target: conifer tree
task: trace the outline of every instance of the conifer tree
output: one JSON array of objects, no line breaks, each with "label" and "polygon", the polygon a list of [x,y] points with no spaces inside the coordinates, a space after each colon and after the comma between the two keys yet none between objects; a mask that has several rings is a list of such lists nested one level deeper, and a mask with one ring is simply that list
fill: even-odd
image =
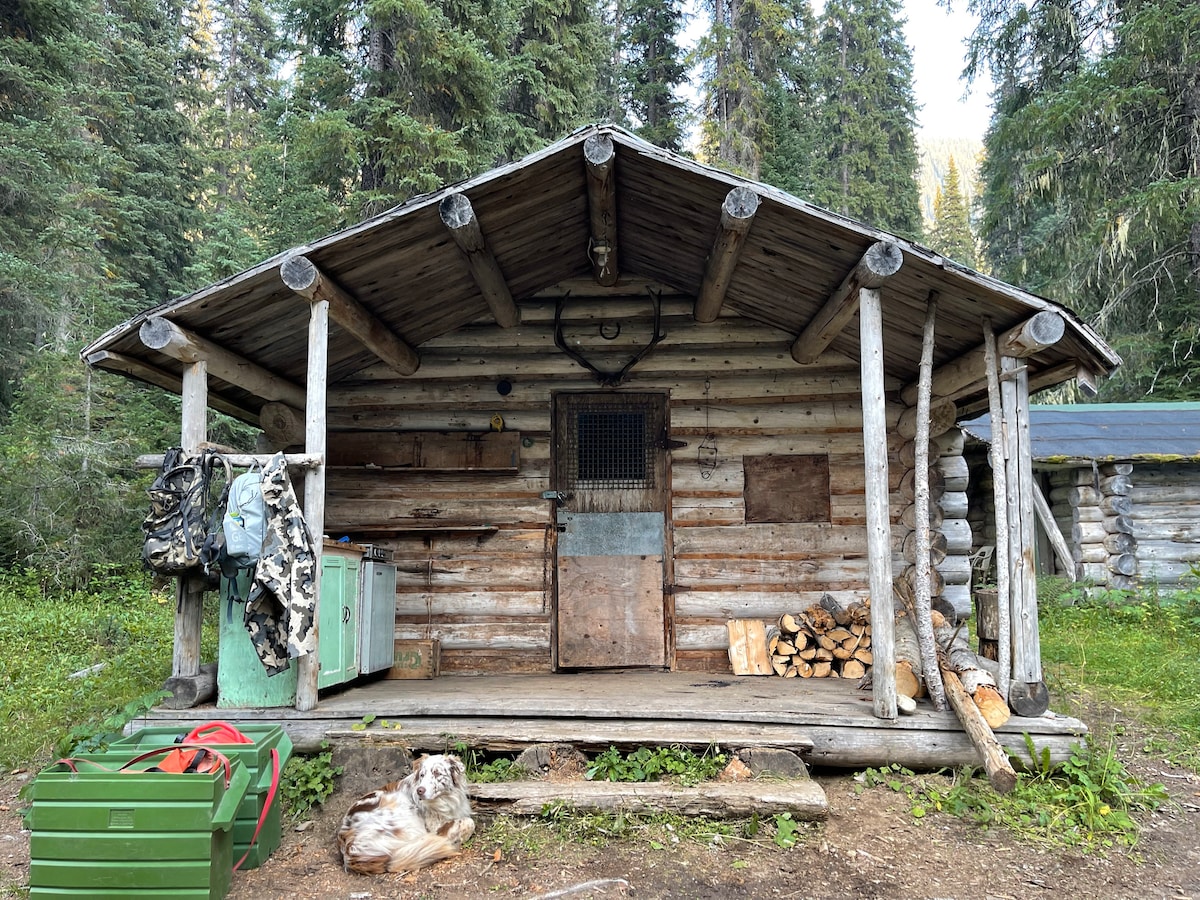
[{"label": "conifer tree", "polygon": [[817,113],[818,169],[822,176],[815,188],[813,200],[844,214],[907,237],[920,235],[919,191],[916,179],[919,165],[914,130],[916,106],[912,85],[912,55],[901,34],[900,0],[829,0],[821,17],[817,51],[815,107]]},{"label": "conifer tree", "polygon": [[971,229],[968,205],[961,189],[959,175],[955,159],[950,156],[944,183],[937,190],[934,203],[934,221],[929,240],[931,247],[940,253],[956,261],[972,267],[977,267],[977,257],[974,237]]},{"label": "conifer tree", "polygon": [[710,0],[711,29],[700,41],[697,52],[702,65],[704,115],[701,146],[704,157],[725,168],[756,178],[760,177],[765,148],[772,147],[774,123],[787,107],[786,97],[792,89],[787,76],[800,70],[808,6],[806,0]]},{"label": "conifer tree", "polygon": [[649,142],[673,151],[681,150],[685,127],[686,103],[675,93],[686,77],[683,53],[677,42],[683,19],[682,2],[676,0],[629,0],[620,9],[619,43],[623,54],[621,61],[622,93],[626,97],[629,111],[636,122],[635,131]]}]

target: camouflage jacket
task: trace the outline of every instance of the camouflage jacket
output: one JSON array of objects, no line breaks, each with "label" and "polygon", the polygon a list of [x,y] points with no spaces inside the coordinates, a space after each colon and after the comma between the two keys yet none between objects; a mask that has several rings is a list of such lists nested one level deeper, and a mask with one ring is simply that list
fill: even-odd
[{"label": "camouflage jacket", "polygon": [[256,651],[269,676],[287,670],[290,658],[301,657],[317,649],[314,622],[316,598],[316,560],[308,529],[289,477],[283,453],[276,453],[263,470],[262,490],[266,515],[266,532],[261,555],[257,563],[245,610],[245,623]]}]

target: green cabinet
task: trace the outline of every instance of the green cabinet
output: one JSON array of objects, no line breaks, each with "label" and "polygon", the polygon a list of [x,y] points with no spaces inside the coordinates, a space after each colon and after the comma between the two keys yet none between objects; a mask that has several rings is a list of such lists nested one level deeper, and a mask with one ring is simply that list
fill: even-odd
[{"label": "green cabinet", "polygon": [[[343,547],[328,541],[322,551],[321,596],[318,623],[320,665],[318,675],[318,688],[323,689],[348,682],[359,675],[358,650],[360,636],[359,581],[362,564],[361,548]],[[217,706],[224,708],[263,708],[293,706],[296,698],[298,666],[293,662],[286,671],[267,677],[244,626],[244,605],[230,601],[231,583],[222,578],[220,598],[219,654],[217,680],[218,693]],[[251,578],[249,571],[238,575],[237,595],[244,598],[249,591]]]}]

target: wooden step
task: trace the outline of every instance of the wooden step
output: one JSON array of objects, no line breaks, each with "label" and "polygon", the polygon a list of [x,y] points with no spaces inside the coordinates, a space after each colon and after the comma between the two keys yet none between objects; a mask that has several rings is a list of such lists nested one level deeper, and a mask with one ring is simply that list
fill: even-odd
[{"label": "wooden step", "polygon": [[472,800],[503,812],[520,815],[540,815],[548,804],[562,803],[581,811],[604,812],[650,813],[669,812],[684,815],[702,815],[714,818],[736,818],[757,814],[766,816],[787,812],[798,820],[815,821],[827,818],[829,809],[824,791],[815,781],[804,779],[788,781],[750,781],[734,783],[711,782],[693,787],[661,782],[623,783],[576,781],[521,781],[469,785]]}]

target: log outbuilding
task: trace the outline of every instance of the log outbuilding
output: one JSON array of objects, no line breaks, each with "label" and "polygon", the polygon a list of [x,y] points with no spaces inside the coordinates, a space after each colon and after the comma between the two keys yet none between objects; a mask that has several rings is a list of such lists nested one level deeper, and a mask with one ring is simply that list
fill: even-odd
[{"label": "log outbuilding", "polygon": [[[1116,404],[1031,405],[1030,440],[1034,481],[1040,491],[1038,570],[1091,585],[1120,590],[1173,590],[1192,585],[1200,564],[1200,402],[1145,402]],[[966,454],[974,486],[971,521],[976,547],[993,544],[992,515],[985,489],[990,478],[986,449],[993,435],[989,415],[961,423],[967,438]]]},{"label": "log outbuilding", "polygon": [[[1029,392],[1073,379],[1086,391],[1121,362],[1070,310],[942,258],[931,250],[811,205],[783,192],[672,154],[609,125],[588,127],[522,160],[425,196],[129,319],[82,351],[88,363],[183,395],[182,446],[203,447],[209,408],[261,427],[260,445],[232,458],[237,465],[285,450],[315,543],[329,558],[352,558],[358,586],[322,580],[318,604],[341,603],[362,586],[364,563],[381,556],[396,572],[381,628],[422,675],[440,673],[426,680],[362,678],[361,652],[322,615],[317,653],[295,659],[284,700],[221,702],[223,718],[276,716],[313,743],[366,713],[407,723],[405,734],[475,734],[490,747],[554,736],[605,745],[617,735],[656,735],[657,742],[733,740],[800,747],[817,763],[947,765],[975,758],[952,714],[924,708],[897,721],[893,581],[898,578],[953,617],[971,612],[966,465],[956,419],[989,407],[1008,421],[1001,522],[1010,542],[1006,612],[1012,627],[1000,673],[1019,710],[1032,714],[1045,694],[1039,658],[1027,415]],[[729,621],[772,623],[822,601],[846,607],[869,600],[873,656],[871,687],[848,680],[733,676]],[[182,580],[173,667],[176,685],[200,680],[201,586]],[[1029,730],[1061,757],[1083,726],[1072,718],[1014,718],[999,736],[1015,749]],[[156,710],[158,717],[212,715],[212,711]],[[336,656],[341,675],[322,675]]]}]

